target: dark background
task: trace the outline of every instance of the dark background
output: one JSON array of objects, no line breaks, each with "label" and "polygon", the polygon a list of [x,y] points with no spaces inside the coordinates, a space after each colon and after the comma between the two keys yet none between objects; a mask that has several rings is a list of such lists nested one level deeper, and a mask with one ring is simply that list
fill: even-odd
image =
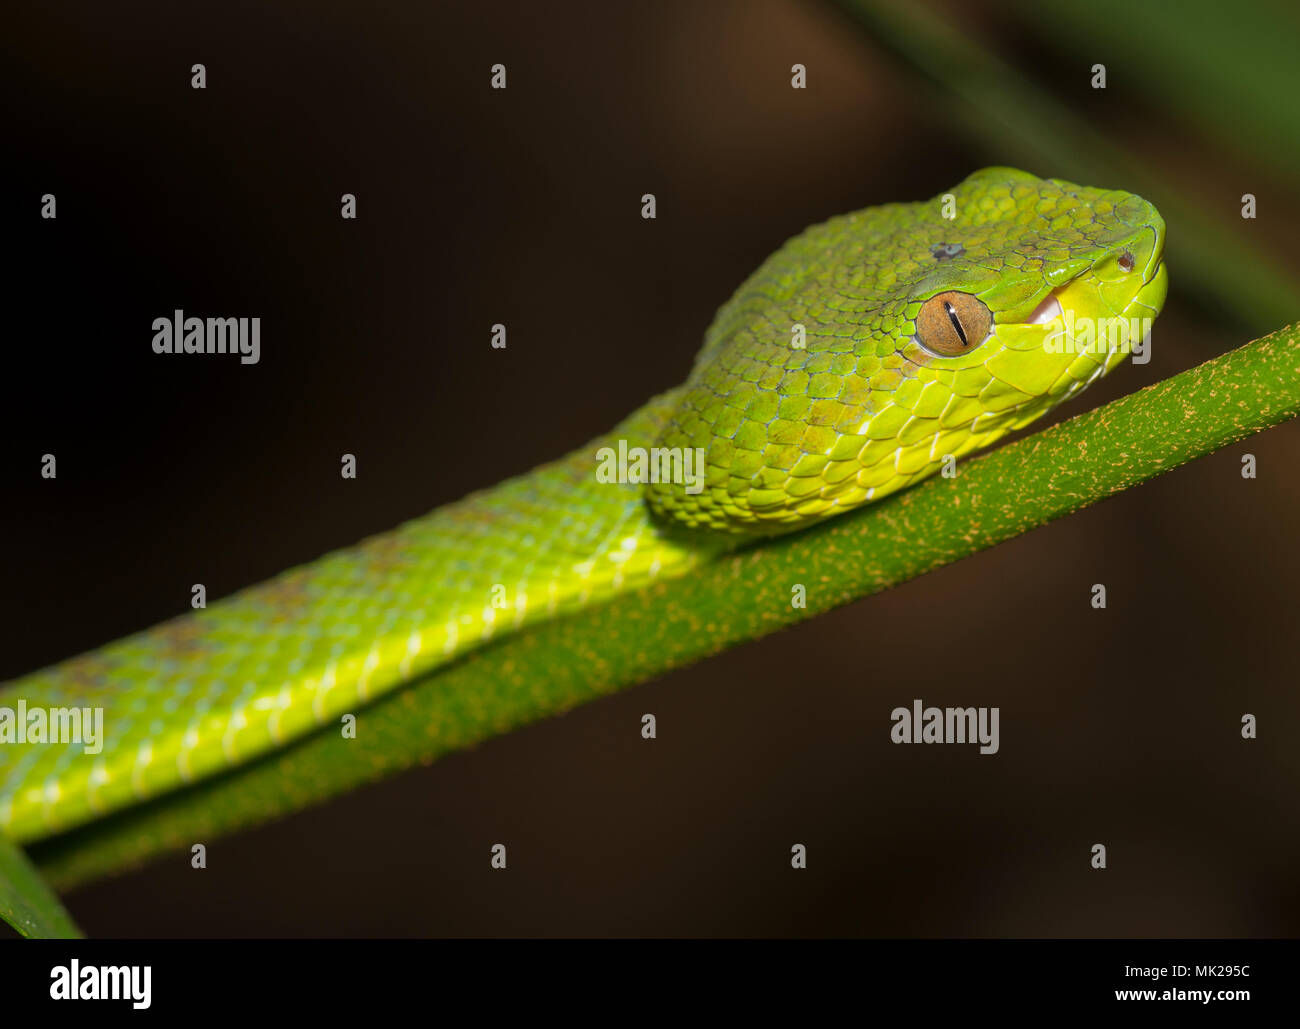
[{"label": "dark background", "polygon": [[[0,46],[6,188],[5,532],[2,681],[181,613],[196,581],[215,599],[569,451],[684,377],[713,311],[767,254],[806,225],[865,205],[930,197],[1006,154],[935,119],[935,95],[832,5],[709,1],[652,4],[252,4],[10,5]],[[89,935],[1295,935],[1300,928],[1300,758],[1295,677],[1299,426],[1288,424],[1001,547],[835,613],[265,827],[211,843],[204,872],[180,854],[68,896],[69,910]],[[1203,173],[1203,194],[1231,213],[1244,190],[1269,197],[1254,233],[1292,272],[1296,198],[1264,170],[1176,125],[1149,118],[1117,58],[1104,94],[1086,86],[1094,59],[992,7],[943,5],[956,28],[990,39],[1112,137]],[[1195,365],[1251,337],[1179,285],[1179,225],[1168,227],[1172,292],[1147,366],[1125,366],[1062,414],[1067,416]],[[175,309],[262,317],[262,362],[152,355],[150,321]],[[889,710],[918,696],[930,703],[1001,707],[1002,751],[891,745]],[[508,843],[510,870],[489,870],[488,847]],[[359,479],[339,479],[340,453],[358,454]],[[657,714],[659,740],[639,739],[641,713]],[[808,845],[809,870],[789,870],[793,842]],[[358,221],[338,217],[343,192],[358,195]],[[1259,717],[1259,740],[1240,740],[1242,713]],[[38,476],[43,452],[58,454],[58,480]],[[495,62],[508,65],[509,89],[487,88]],[[44,192],[58,195],[57,221],[38,218]],[[493,322],[510,328],[505,352],[488,346]],[[1089,868],[1093,843],[1108,845],[1109,869]],[[658,220],[640,219],[642,193],[657,194]],[[1091,584],[1107,584],[1109,608],[1090,609]],[[808,89],[790,89],[792,63],[808,65]],[[1259,456],[1258,480],[1238,474],[1245,451]],[[207,65],[207,90],[189,88],[194,62]]]}]

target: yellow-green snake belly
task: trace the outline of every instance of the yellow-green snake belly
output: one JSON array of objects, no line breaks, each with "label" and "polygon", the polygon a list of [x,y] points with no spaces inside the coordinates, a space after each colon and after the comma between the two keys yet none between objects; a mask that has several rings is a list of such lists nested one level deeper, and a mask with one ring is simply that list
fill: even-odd
[{"label": "yellow-green snake belly", "polygon": [[[990,167],[930,201],[872,207],[808,229],[775,252],[719,311],[686,383],[652,400],[609,433],[567,457],[172,621],[0,687],[0,830],[17,841],[33,841],[241,764],[357,710],[363,703],[503,634],[592,605],[661,577],[678,576],[724,553],[881,499],[1042,416],[1126,359],[1113,330],[1106,345],[1086,345],[1080,327],[1153,320],[1165,300],[1164,223],[1152,205],[1129,193],[1088,188]],[[50,739],[74,709],[103,711],[99,745]],[[649,456],[648,466],[624,460],[611,478],[610,454]],[[694,479],[683,472],[697,453],[704,459]]]}]

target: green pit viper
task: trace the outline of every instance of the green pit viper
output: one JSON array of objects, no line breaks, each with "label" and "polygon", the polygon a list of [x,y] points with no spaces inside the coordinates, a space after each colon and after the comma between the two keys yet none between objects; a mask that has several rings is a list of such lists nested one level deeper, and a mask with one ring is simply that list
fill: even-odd
[{"label": "green pit viper", "polygon": [[[34,841],[258,758],[496,637],[594,605],[660,578],[679,576],[726,553],[881,499],[1035,420],[1122,362],[1124,350],[1046,345],[1057,319],[1155,318],[1165,300],[1164,222],[1151,204],[1130,193],[1089,188],[990,167],[931,201],[873,207],[811,227],[771,254],[718,312],[686,383],[651,400],[603,437],[560,460],[172,621],[8,683],[0,689],[2,739],[15,740],[18,703],[27,709],[103,708],[103,744],[95,755],[78,743],[0,742],[0,830],[17,842]],[[596,453],[621,444],[630,449],[704,452],[703,482],[600,482]]]}]

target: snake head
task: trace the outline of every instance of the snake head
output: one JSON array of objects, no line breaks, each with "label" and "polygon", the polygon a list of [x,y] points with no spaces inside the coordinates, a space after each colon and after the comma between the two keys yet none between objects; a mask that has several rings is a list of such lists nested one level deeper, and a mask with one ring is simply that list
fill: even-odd
[{"label": "snake head", "polygon": [[1131,193],[1085,187],[1008,168],[987,168],[930,201],[870,208],[816,225],[786,243],[751,276],[719,312],[660,437],[660,447],[701,448],[706,465],[703,491],[688,493],[679,483],[648,484],[647,503],[663,519],[693,527],[743,533],[785,532],[880,499],[1034,421],[1132,356],[1145,356],[1150,326],[1165,300],[1164,221],[1150,203]]}]

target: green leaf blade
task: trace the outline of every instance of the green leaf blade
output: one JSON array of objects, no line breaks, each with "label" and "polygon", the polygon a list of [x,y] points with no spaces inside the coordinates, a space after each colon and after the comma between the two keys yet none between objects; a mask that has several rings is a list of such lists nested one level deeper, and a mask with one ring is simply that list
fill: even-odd
[{"label": "green leaf blade", "polygon": [[30,938],[79,939],[82,935],[70,916],[22,851],[14,844],[0,835],[0,917],[21,935]]}]

